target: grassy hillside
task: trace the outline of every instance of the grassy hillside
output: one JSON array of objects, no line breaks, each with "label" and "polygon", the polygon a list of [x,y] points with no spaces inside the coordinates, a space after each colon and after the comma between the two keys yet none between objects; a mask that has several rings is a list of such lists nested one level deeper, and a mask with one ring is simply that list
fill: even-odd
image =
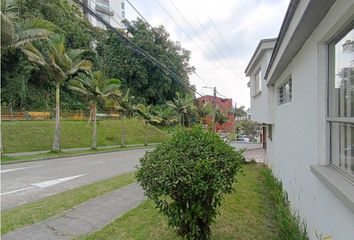
[{"label": "grassy hillside", "polygon": [[[41,150],[50,150],[53,140],[55,123],[53,119],[52,121],[24,121],[2,122],[2,133],[4,149],[4,153],[23,152]],[[87,121],[62,121],[61,124],[62,143],[61,147],[65,148],[91,147],[92,126],[90,123],[88,126]],[[99,120],[97,126],[98,146],[104,146],[117,145],[121,143],[121,120]],[[144,128],[142,122],[137,119],[126,119],[126,144],[142,144],[144,141]],[[148,142],[161,142],[167,140],[168,136],[162,131],[152,126],[148,126]]]}]

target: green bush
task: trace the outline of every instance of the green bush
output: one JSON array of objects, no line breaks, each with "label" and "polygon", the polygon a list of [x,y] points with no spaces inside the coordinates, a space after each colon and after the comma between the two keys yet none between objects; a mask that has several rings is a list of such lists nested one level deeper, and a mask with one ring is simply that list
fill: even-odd
[{"label": "green bush", "polygon": [[171,140],[160,145],[153,151],[146,154],[140,161],[141,164],[137,173],[137,180],[144,189],[147,196],[152,199],[163,214],[167,216],[169,225],[176,229],[178,234],[187,239],[210,239],[211,234],[210,229],[210,225],[216,217],[224,193],[230,193],[237,173],[244,159],[242,151],[236,151],[225,143],[218,135],[209,131],[205,131],[199,127],[185,130],[179,129],[175,134]]}]

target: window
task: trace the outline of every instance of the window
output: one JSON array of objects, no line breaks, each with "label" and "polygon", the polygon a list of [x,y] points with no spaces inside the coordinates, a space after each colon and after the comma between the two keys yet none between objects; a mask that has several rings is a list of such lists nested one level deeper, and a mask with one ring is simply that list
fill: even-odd
[{"label": "window", "polygon": [[260,68],[254,76],[254,96],[258,94],[262,91],[261,73],[261,72]]},{"label": "window", "polygon": [[125,19],[125,11],[122,11],[122,18]]},{"label": "window", "polygon": [[272,131],[272,126],[270,123],[268,126],[268,137],[272,142],[272,134],[273,136]]},{"label": "window", "polygon": [[292,100],[292,79],[290,78],[289,80],[278,88],[278,103],[279,105],[284,103],[289,102]]},{"label": "window", "polygon": [[121,2],[121,9],[124,10],[125,8],[124,2]]},{"label": "window", "polygon": [[330,165],[342,172],[352,180],[354,180],[354,99],[353,95],[354,89],[354,30],[352,25],[347,31],[329,44],[329,60],[328,103],[328,115],[327,120],[329,127],[330,161]]}]

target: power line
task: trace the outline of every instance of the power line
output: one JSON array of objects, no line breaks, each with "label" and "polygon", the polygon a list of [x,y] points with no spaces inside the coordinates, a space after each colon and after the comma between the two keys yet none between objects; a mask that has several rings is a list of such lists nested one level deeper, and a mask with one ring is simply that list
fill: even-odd
[{"label": "power line", "polygon": [[[217,57],[214,52],[205,42],[198,34],[194,27],[173,2],[174,1],[169,0],[169,1],[174,8],[178,13],[184,20],[189,26],[193,31],[195,34],[208,49],[214,56],[216,59]],[[206,33],[209,40],[215,48],[221,57],[225,59],[230,63],[228,59],[227,58],[218,47],[217,45],[212,39],[208,32],[199,21],[198,19],[197,21],[199,26],[203,27],[202,28]],[[187,34],[177,22],[168,12],[162,5],[159,1],[160,0],[155,0],[159,5],[165,12],[179,27],[187,36],[188,37],[193,41],[191,37]],[[243,81],[242,77],[240,77],[238,73],[232,68],[236,77],[237,77],[242,81]],[[194,14],[193,14],[195,19],[197,19]],[[224,67],[221,63],[221,67],[223,68]],[[231,68],[233,64],[231,62]],[[201,77],[199,76],[198,76],[199,78]]]},{"label": "power line", "polygon": [[[182,27],[178,22],[167,10],[161,3],[159,0],[155,0],[155,1],[166,14],[166,15],[172,19],[172,20],[184,34],[184,35],[192,41],[198,47],[201,52],[205,52],[204,51],[196,41],[191,37],[190,36]],[[223,65],[218,62],[219,66],[217,66],[223,68]],[[217,58],[214,53],[214,52],[211,51],[215,58]],[[212,60],[211,63],[215,64]],[[210,50],[208,46],[206,46],[209,50]]]},{"label": "power line", "polygon": [[124,43],[130,47],[137,53],[141,55],[147,59],[168,76],[179,83],[183,86],[195,93],[201,96],[204,96],[198,92],[193,88],[189,85],[184,82],[183,83],[182,77],[170,69],[164,64],[160,62],[154,57],[145,51],[125,36],[115,28],[108,23],[100,16],[93,10],[85,4],[79,0],[73,0],[93,16],[99,21],[104,24],[107,28],[117,34],[117,35],[123,44]]},{"label": "power line", "polygon": [[[163,35],[163,33],[162,33],[152,26],[147,20],[133,4],[128,0],[127,1],[128,3],[133,9],[148,25],[152,30],[159,34]],[[208,85],[204,79],[198,74],[197,75],[196,71],[193,71],[193,72],[204,84]],[[165,11],[167,10],[162,7]],[[160,5],[161,7],[161,4]]]},{"label": "power line", "polygon": [[228,43],[227,43],[225,39],[218,28],[214,22],[211,17],[209,17],[209,21],[211,22],[213,26],[216,30],[218,34],[227,48],[229,50],[235,61],[239,66],[240,67],[242,67],[238,60],[234,54],[231,48]]},{"label": "power line", "polygon": [[146,19],[136,8],[129,0],[126,0],[128,3],[139,16],[145,21],[152,30],[159,34],[163,35],[163,33],[159,31],[159,29],[153,27]]},{"label": "power line", "polygon": [[[219,55],[227,61],[228,61],[229,64],[231,64],[231,67],[233,66],[232,61],[231,63],[228,59],[222,52],[217,45],[213,40],[213,38],[212,38],[207,30],[199,20],[193,12],[191,12],[194,18],[197,22],[198,25],[201,26],[202,30],[206,33],[208,38],[212,44],[213,44],[215,48],[219,53]],[[231,68],[235,75],[237,77],[242,81],[243,81],[243,79],[235,69],[233,68]]]},{"label": "power line", "polygon": [[[214,56],[214,57],[218,58],[217,57],[214,53],[212,49],[212,48],[209,47],[203,39],[199,36],[197,32],[193,26],[189,21],[182,13],[173,2],[174,1],[169,0],[169,1],[174,8],[178,13],[184,20],[189,26],[193,31],[194,33],[197,37],[204,45]],[[222,64],[221,67],[223,67]]]}]

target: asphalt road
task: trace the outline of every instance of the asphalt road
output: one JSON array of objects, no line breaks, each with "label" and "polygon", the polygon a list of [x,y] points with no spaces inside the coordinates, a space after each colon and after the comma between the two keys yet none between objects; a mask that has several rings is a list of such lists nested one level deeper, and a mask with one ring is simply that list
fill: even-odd
[{"label": "asphalt road", "polygon": [[132,171],[136,168],[140,159],[148,149],[139,149],[135,150],[131,150],[90,155],[55,159],[5,165],[1,166],[1,210],[9,209],[27,203],[58,193],[65,191],[84,185]]}]

